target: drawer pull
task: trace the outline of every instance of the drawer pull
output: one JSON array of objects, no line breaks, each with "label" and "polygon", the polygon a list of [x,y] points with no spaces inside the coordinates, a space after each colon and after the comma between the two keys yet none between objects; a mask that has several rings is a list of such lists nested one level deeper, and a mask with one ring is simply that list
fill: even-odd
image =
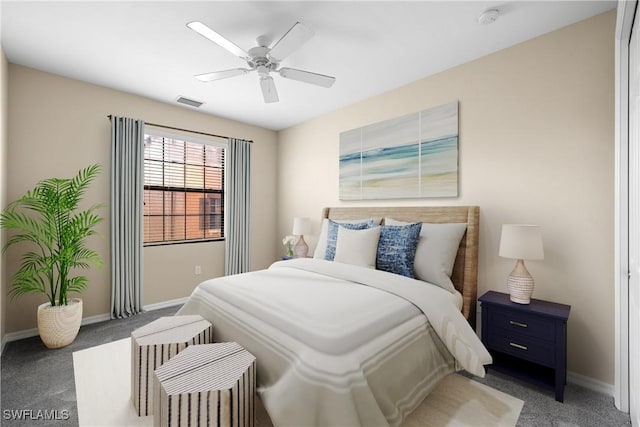
[{"label": "drawer pull", "polygon": [[528,326],[527,324],[511,320],[512,321],[509,321],[510,324],[516,326],[524,328],[527,328]]},{"label": "drawer pull", "polygon": [[510,341],[509,345],[516,348],[523,350],[528,350],[528,348],[526,346],[511,342]]}]

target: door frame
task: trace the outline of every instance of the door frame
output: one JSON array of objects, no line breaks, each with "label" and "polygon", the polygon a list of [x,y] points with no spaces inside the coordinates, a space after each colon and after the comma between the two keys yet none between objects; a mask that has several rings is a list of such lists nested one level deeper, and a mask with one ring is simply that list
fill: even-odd
[{"label": "door frame", "polygon": [[636,8],[637,0],[629,1],[618,1],[615,35],[615,335],[615,352],[614,397],[615,405],[620,411],[629,412],[629,258],[629,223],[628,208],[629,190],[628,186],[629,172],[629,159],[628,154],[629,140],[628,136],[629,126],[629,95],[629,46]]}]

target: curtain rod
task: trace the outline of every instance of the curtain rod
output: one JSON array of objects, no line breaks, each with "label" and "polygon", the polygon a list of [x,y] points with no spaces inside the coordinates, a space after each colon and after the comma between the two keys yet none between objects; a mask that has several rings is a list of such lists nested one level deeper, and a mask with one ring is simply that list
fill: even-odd
[{"label": "curtain rod", "polygon": [[[197,134],[226,139],[228,139],[232,137],[218,135],[214,134],[186,129],[175,127],[158,124],[149,122],[143,122],[147,125],[159,127],[174,130],[182,131]],[[254,142],[251,140],[246,140],[241,138],[237,138],[252,144]],[[108,119],[111,120],[113,116],[108,114]]]}]

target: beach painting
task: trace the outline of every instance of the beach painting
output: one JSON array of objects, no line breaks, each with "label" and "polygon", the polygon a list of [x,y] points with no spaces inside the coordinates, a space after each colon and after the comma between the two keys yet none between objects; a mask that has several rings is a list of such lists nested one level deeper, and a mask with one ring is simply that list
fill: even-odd
[{"label": "beach painting", "polygon": [[458,102],[451,103],[340,133],[339,188],[339,196],[341,200],[356,200],[443,197],[456,197],[458,193]]}]

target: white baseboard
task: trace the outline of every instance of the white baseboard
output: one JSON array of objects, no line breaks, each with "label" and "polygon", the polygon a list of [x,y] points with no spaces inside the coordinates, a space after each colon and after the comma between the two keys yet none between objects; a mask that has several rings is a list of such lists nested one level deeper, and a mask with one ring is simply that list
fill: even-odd
[{"label": "white baseboard", "polygon": [[[2,345],[2,350],[4,350],[4,346],[6,342],[10,342],[22,339],[33,337],[39,335],[37,327],[32,329],[24,330],[5,334]],[[110,319],[110,314],[101,314],[84,318],[83,318],[81,322],[81,326],[100,322],[105,321]]]},{"label": "white baseboard", "polygon": [[614,396],[614,385],[603,382],[574,372],[568,371],[567,374],[567,382],[581,386],[590,390],[605,394],[610,396]]},{"label": "white baseboard", "polygon": [[151,304],[143,306],[143,311],[151,311],[184,304],[188,301],[189,297],[185,297],[162,302],[158,303]]},{"label": "white baseboard", "polygon": [[[37,328],[30,329],[14,332],[6,333],[2,340],[1,344],[0,355],[4,350],[6,343],[40,335]],[[143,311],[151,311],[183,304],[187,301],[189,297],[181,298],[143,306]],[[111,319],[110,314],[101,314],[99,315],[91,316],[82,319],[81,326],[106,321]]]}]

